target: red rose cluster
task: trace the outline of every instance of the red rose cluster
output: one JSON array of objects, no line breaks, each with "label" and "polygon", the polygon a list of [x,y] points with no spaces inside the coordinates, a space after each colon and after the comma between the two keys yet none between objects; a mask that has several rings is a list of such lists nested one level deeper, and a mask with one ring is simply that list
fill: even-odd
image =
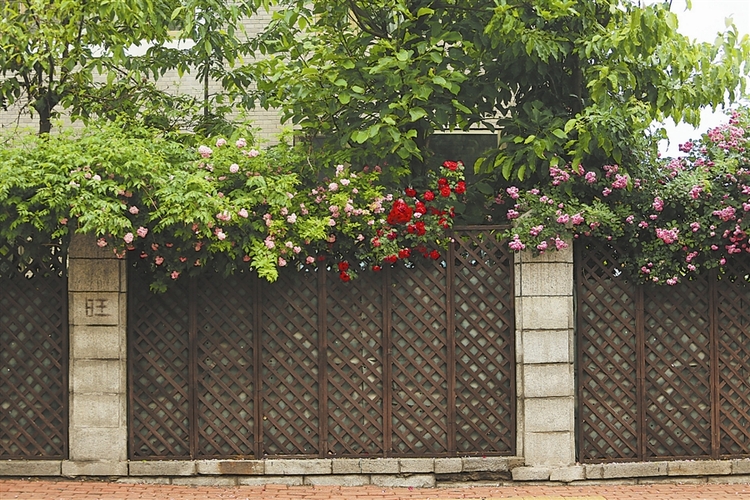
[{"label": "red rose cluster", "polygon": [[[435,247],[445,246],[447,239],[445,231],[451,228],[455,210],[453,204],[456,195],[462,195],[467,191],[463,173],[464,167],[461,162],[445,161],[437,173],[431,173],[431,188],[420,194],[414,187],[410,186],[404,190],[405,198],[399,198],[394,201],[386,219],[387,225],[377,231],[377,235],[370,240],[376,254],[385,262],[390,264],[418,255],[436,260],[440,258],[440,251]],[[373,270],[380,270],[382,266],[375,264]]]}]

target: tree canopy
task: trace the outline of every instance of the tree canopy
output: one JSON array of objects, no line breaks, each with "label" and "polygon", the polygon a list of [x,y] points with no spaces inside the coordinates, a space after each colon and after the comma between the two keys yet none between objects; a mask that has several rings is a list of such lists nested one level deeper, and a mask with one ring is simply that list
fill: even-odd
[{"label": "tree canopy", "polygon": [[701,106],[717,107],[735,100],[744,91],[750,42],[732,26],[712,43],[695,43],[677,31],[677,19],[668,1],[645,6],[630,0],[497,0],[493,3],[480,0],[331,0],[307,2],[280,0],[282,8],[258,48],[268,56],[256,66],[263,104],[281,107],[283,114],[311,135],[322,137],[332,155],[354,161],[388,160],[397,173],[423,172],[435,131],[466,130],[476,126],[502,129],[499,147],[487,153],[476,166],[478,171],[501,173],[505,179],[523,179],[556,165],[614,161],[627,166],[640,160],[634,151],[654,144],[643,144],[652,124],[671,117],[676,122],[698,123]]}]

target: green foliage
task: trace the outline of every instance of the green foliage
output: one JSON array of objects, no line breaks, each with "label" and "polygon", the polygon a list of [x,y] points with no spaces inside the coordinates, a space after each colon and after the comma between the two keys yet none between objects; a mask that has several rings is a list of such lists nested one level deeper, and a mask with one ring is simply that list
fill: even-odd
[{"label": "green foliage", "polygon": [[266,57],[255,66],[261,104],[281,108],[284,115],[310,136],[323,138],[323,154],[332,161],[388,165],[390,175],[397,177],[412,173],[417,176],[425,176],[429,142],[435,130],[464,129],[494,113],[497,80],[483,68],[491,58],[489,40],[481,34],[492,15],[491,7],[484,2],[449,1],[438,4],[430,0],[357,2],[337,0],[322,2],[283,2],[268,31],[258,42],[258,48]]},{"label": "green foliage", "polygon": [[695,43],[677,32],[677,20],[666,2],[644,6],[632,0],[499,0],[490,3],[477,0],[384,0],[372,1],[343,0],[303,2],[287,0],[257,47],[268,57],[255,66],[262,105],[277,106],[309,135],[323,138],[325,154],[339,161],[371,162],[375,158],[386,161],[395,177],[411,174],[423,177],[434,131],[465,129],[477,125],[501,130],[501,144],[477,163],[476,169],[506,179],[540,178],[551,166],[617,163],[626,170],[639,161],[642,150],[655,151],[650,126],[667,118],[697,124],[701,106],[718,107],[744,93],[750,40],[740,37],[733,26],[713,43]]},{"label": "green foliage", "polygon": [[144,95],[139,88],[143,78],[153,69],[139,67],[140,59],[127,54],[127,49],[145,43],[161,43],[168,40],[167,24],[176,0],[95,2],[76,0],[20,0],[0,3],[0,107],[4,108],[17,102],[27,102],[31,112],[38,114],[40,134],[51,130],[51,119],[56,116],[58,105],[70,110],[75,115],[86,116],[89,105],[94,104],[101,109],[108,101],[112,110],[125,95],[129,101],[138,102]]},{"label": "green foliage", "polygon": [[252,137],[237,132],[234,137],[213,139],[195,148],[164,137],[149,129],[109,125],[87,128],[82,135],[26,136],[9,139],[0,156],[0,248],[25,247],[30,254],[43,256],[48,245],[64,245],[71,231],[96,235],[98,246],[111,248],[120,259],[131,253],[151,264],[157,289],[163,289],[168,282],[212,268],[228,274],[241,267],[252,269],[271,282],[277,278],[279,267],[309,265],[332,259],[345,263],[342,278],[347,281],[355,276],[359,267],[410,258],[411,248],[437,259],[448,243],[445,231],[451,228],[455,205],[466,189],[460,164],[447,161],[442,178],[433,178],[435,194],[424,194],[424,202],[416,202],[417,191],[406,193],[414,205],[413,216],[395,221],[385,215],[397,203],[406,204],[398,195],[386,194],[378,169],[353,170],[337,165],[330,179],[319,180],[317,170],[311,169],[301,151],[283,143],[263,151],[252,148]]},{"label": "green foliage", "polygon": [[567,247],[567,243],[584,235],[616,241],[625,256],[626,271],[638,280],[673,285],[695,273],[724,266],[733,259],[744,258],[750,251],[750,161],[747,154],[750,149],[750,110],[741,109],[733,113],[729,123],[710,130],[699,140],[681,145],[680,149],[687,154],[682,158],[646,161],[627,173],[614,163],[599,168],[567,165],[551,168],[549,177],[534,188],[509,187],[497,200],[515,226],[504,233],[514,251],[529,249],[538,253]]}]

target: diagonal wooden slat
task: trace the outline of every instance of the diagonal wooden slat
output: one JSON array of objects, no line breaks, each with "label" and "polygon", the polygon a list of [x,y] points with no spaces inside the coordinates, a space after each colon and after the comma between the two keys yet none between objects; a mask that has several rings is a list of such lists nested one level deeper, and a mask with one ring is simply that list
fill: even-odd
[{"label": "diagonal wooden slat", "polygon": [[254,456],[253,348],[252,281],[249,276],[239,274],[223,279],[213,274],[202,276],[196,289],[198,306],[197,319],[198,408],[198,439],[196,455],[200,457]]},{"label": "diagonal wooden slat", "polygon": [[49,254],[29,256],[21,248],[5,243],[0,246],[0,270],[2,282],[0,289],[0,402],[0,459],[66,459],[67,449],[67,346],[67,294],[64,256],[57,247],[52,247]]},{"label": "diagonal wooden slat", "polygon": [[447,451],[447,394],[446,297],[439,292],[445,288],[446,271],[439,263],[431,261],[418,263],[413,269],[396,268],[394,274],[394,293],[391,300],[392,319],[393,399],[392,413],[393,423],[393,443],[396,453],[428,455]]},{"label": "diagonal wooden slat", "polygon": [[152,294],[149,290],[150,276],[131,265],[129,275],[129,302],[130,316],[129,337],[131,381],[131,402],[129,406],[130,452],[132,457],[185,458],[192,457],[189,442],[190,426],[188,420],[189,410],[188,389],[188,300],[187,291],[180,287],[173,287],[165,294]]},{"label": "diagonal wooden slat", "polygon": [[578,291],[579,380],[580,428],[579,453],[583,461],[591,461],[635,458],[638,452],[637,441],[637,422],[635,320],[634,288],[624,278],[621,272],[618,253],[612,246],[593,240],[588,240],[579,244],[575,260]]},{"label": "diagonal wooden slat", "polygon": [[455,338],[457,424],[457,449],[462,452],[510,452],[513,448],[514,387],[511,371],[514,367],[511,359],[513,332],[512,261],[506,245],[502,245],[495,238],[477,231],[464,231],[456,239],[454,280],[456,333]]}]

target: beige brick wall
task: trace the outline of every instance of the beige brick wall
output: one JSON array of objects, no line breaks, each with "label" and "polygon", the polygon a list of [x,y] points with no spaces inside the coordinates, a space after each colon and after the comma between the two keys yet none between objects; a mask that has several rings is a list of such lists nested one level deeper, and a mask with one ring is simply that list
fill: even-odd
[{"label": "beige brick wall", "polygon": [[[10,133],[19,130],[27,130],[33,132],[38,129],[38,117],[30,115],[28,111],[29,106],[27,100],[23,100],[10,107],[7,111],[0,109],[0,133]],[[280,121],[280,113],[275,110],[256,109],[248,111],[247,115],[255,128],[261,129],[257,137],[265,144],[272,144],[277,142],[278,137],[284,128]],[[186,74],[181,77],[174,71],[169,71],[158,80],[157,86],[162,89],[177,94],[185,94],[197,97],[202,96],[203,92],[202,83],[196,79],[195,74]],[[268,25],[272,15],[261,10],[258,14],[242,22],[248,37],[258,33]],[[53,126],[57,128],[79,128],[83,126],[80,122],[72,123],[68,117],[63,113],[62,117]],[[217,81],[211,85],[210,91],[214,93],[222,89]],[[63,111],[59,107],[57,111]]]}]

